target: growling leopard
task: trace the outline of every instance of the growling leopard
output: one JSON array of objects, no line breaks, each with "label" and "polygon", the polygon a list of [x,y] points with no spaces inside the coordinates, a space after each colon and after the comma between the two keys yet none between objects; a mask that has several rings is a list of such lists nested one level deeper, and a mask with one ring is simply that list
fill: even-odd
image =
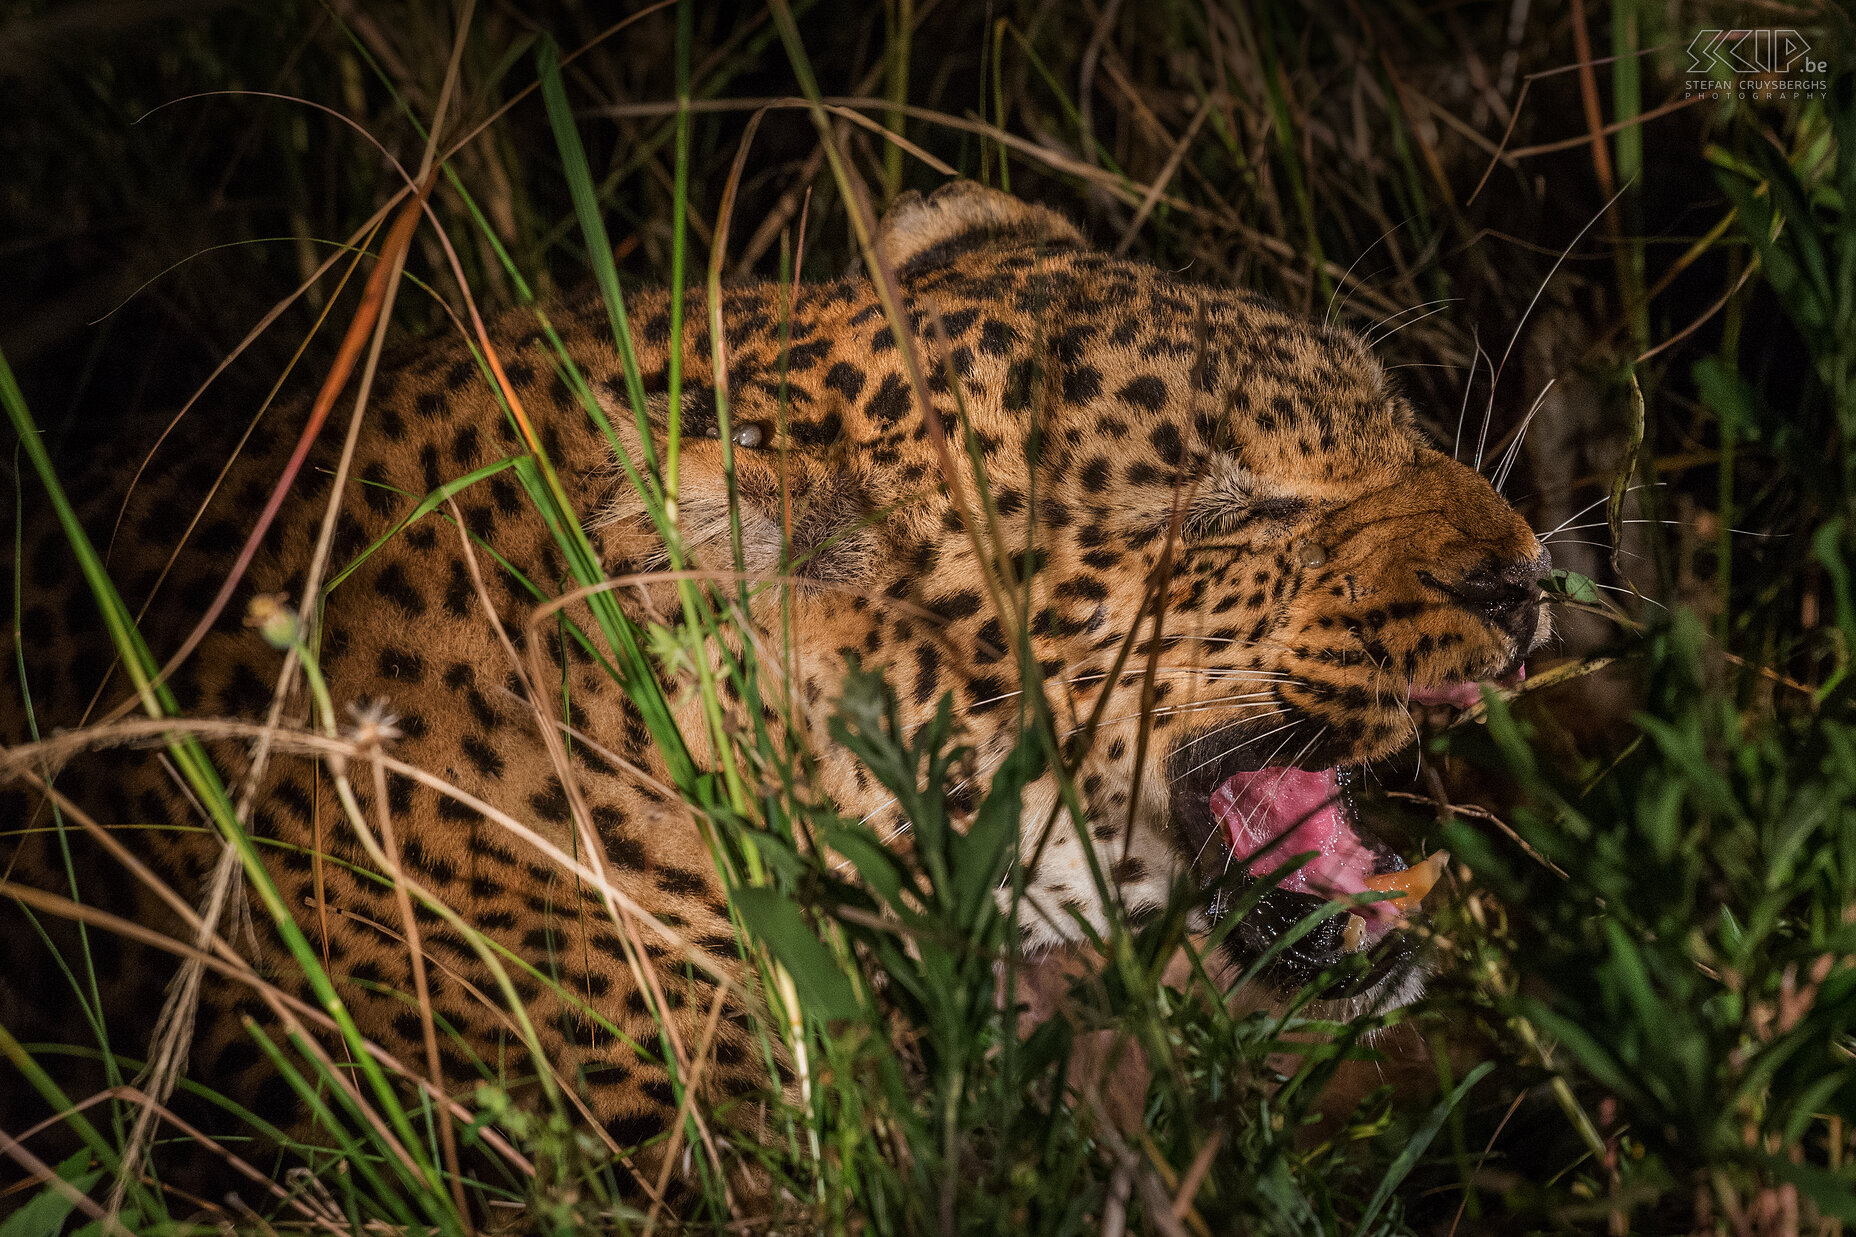
[{"label": "growling leopard", "polygon": [[[1029,648],[1066,726],[1100,722],[1074,776],[1088,819],[1072,823],[1048,775],[1023,800],[1027,949],[1061,947],[1106,916],[1086,847],[1132,914],[1162,905],[1182,874],[1261,876],[1294,852],[1315,852],[1233,936],[1254,951],[1326,898],[1380,887],[1404,862],[1357,831],[1345,780],[1414,739],[1410,704],[1512,672],[1545,634],[1542,543],[1481,475],[1431,447],[1362,340],[1239,291],[1204,287],[1096,250],[1059,214],[962,181],[893,206],[876,239],[924,377],[919,395],[872,281],[728,287],[721,296],[729,439],[722,439],[705,295],[692,288],[677,340],[664,290],[627,297],[653,449],[665,451],[670,350],[681,348],[679,528],[690,572],[732,572],[785,584],[752,590],[747,604],[814,733],[816,792],[842,812],[900,834],[907,822],[823,726],[850,657],[884,670],[913,726],[951,695],[983,776],[952,799],[966,813],[1015,739],[1019,674],[979,555],[982,480],[1021,590]],[[338,498],[318,657],[331,702],[354,708],[381,758],[348,762],[361,821],[391,827],[407,874],[497,944],[547,1060],[617,1147],[633,1148],[672,1126],[677,1100],[665,1072],[610,1032],[656,1047],[655,988],[683,1045],[701,1041],[718,977],[747,978],[712,856],[636,706],[561,616],[593,632],[583,599],[531,626],[538,607],[575,586],[554,536],[502,460],[527,450],[464,342],[431,343],[377,380]],[[23,745],[108,711],[128,690],[69,542],[49,516],[29,515],[22,537],[19,647],[0,659],[4,879],[70,894],[45,777],[192,904],[218,859],[219,837],[165,760],[146,750],[91,751],[52,769]],[[101,548],[157,659],[164,661],[207,610],[300,435],[304,405],[261,421],[215,485],[244,421],[206,419],[185,449],[168,442],[132,489],[116,464],[72,484]],[[365,1036],[417,1070],[426,1050],[395,890],[355,835],[316,753],[286,744],[273,752],[248,820],[266,871]],[[605,302],[594,296],[549,313],[611,429],[596,427],[530,311],[491,326],[497,357],[569,499],[625,609],[645,621],[679,609],[661,539],[616,452],[646,458]],[[235,597],[170,683],[186,715],[264,722],[284,656],[242,622],[253,598],[301,599],[344,445],[334,429],[317,443]],[[532,1071],[485,963],[448,921],[418,916],[447,1087]],[[268,1013],[246,986],[215,971],[207,977],[189,1068],[284,1128],[302,1120],[299,1100],[241,1023]],[[1408,1000],[1418,981],[1396,910],[1384,901],[1324,925],[1285,956],[1290,973],[1310,975],[1354,949],[1376,950],[1371,999]],[[13,902],[0,938],[0,1023],[19,1035],[72,1007],[70,983]],[[80,900],[186,942],[190,930],[66,811],[61,818]],[[115,1050],[137,1056],[168,971],[131,942],[90,929]],[[765,1088],[767,1062],[734,1006],[711,1034],[705,1104]],[[314,1001],[256,900],[225,929],[286,992]],[[689,667],[665,662],[659,676],[699,767],[713,761]],[[250,728],[211,747],[234,789],[254,749]],[[628,938],[587,875],[596,869],[624,901]],[[286,728],[314,729],[302,686],[282,706]],[[65,1012],[44,1038],[83,1038]],[[425,497],[481,469],[445,503]],[[47,505],[25,478],[27,511]]]}]

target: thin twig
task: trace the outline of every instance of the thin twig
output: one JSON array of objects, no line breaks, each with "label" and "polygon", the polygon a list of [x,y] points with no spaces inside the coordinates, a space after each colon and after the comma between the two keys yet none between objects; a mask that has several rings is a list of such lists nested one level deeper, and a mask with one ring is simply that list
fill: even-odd
[{"label": "thin twig", "polygon": [[1211,114],[1212,102],[1209,96],[1202,100],[1186,130],[1174,145],[1167,160],[1145,194],[1135,214],[1124,231],[1115,249],[1116,255],[1125,255],[1142,226],[1150,215],[1180,166],[1204,122]]}]

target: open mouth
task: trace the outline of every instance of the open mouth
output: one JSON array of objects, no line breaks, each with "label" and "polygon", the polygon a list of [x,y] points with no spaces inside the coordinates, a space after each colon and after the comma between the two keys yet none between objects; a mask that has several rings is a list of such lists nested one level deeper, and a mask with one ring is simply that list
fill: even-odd
[{"label": "open mouth", "polygon": [[[1329,989],[1323,997],[1342,996],[1373,990],[1416,967],[1415,949],[1398,929],[1408,924],[1442,874],[1449,855],[1439,850],[1410,865],[1362,829],[1352,788],[1359,775],[1358,767],[1343,764],[1322,768],[1271,765],[1253,769],[1218,768],[1208,791],[1199,789],[1193,809],[1202,804],[1204,827],[1221,845],[1227,865],[1253,880],[1265,879],[1287,867],[1250,917],[1258,922],[1241,924],[1232,941],[1246,953],[1258,954],[1302,919],[1333,900],[1352,903],[1346,912],[1321,923],[1281,954],[1275,969],[1292,982],[1304,982],[1353,953],[1372,953],[1366,973]],[[1464,679],[1410,690],[1413,705],[1467,709],[1480,703],[1482,682]],[[1520,683],[1526,672],[1519,665],[1487,682],[1504,688]]]},{"label": "open mouth", "polygon": [[1253,878],[1264,878],[1299,855],[1313,855],[1280,878],[1277,888],[1323,900],[1356,899],[1343,929],[1342,952],[1353,952],[1379,939],[1424,898],[1436,881],[1448,856],[1440,851],[1411,866],[1376,844],[1369,843],[1357,829],[1357,817],[1349,787],[1354,771],[1340,768],[1309,771],[1291,767],[1270,767],[1231,775],[1212,792],[1209,806],[1227,847]]}]

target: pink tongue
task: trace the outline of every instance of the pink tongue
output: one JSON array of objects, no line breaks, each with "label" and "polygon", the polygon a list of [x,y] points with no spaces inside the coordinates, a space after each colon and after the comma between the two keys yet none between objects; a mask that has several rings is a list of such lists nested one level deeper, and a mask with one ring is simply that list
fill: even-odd
[{"label": "pink tongue", "polygon": [[1410,700],[1415,703],[1428,706],[1447,705],[1460,709],[1469,709],[1482,701],[1479,683],[1460,681],[1455,683],[1432,687],[1414,687],[1410,692]]},{"label": "pink tongue", "polygon": [[[1413,687],[1409,693],[1409,700],[1422,705],[1448,705],[1461,709],[1470,709],[1481,702],[1480,683],[1468,681],[1459,681],[1451,684],[1429,687]],[[1504,676],[1501,683],[1512,686],[1525,680],[1526,672],[1524,665],[1518,665],[1512,676]]]},{"label": "pink tongue", "polygon": [[[1250,876],[1263,877],[1299,853],[1317,852],[1312,859],[1281,881],[1279,887],[1324,898],[1366,892],[1365,879],[1373,874],[1377,857],[1360,842],[1343,808],[1337,770],[1310,772],[1294,768],[1272,767],[1233,775],[1215,789],[1209,801],[1214,818],[1224,830],[1233,853],[1247,863]],[[1396,902],[1387,901],[1360,907],[1359,913],[1383,919],[1397,918]]]}]

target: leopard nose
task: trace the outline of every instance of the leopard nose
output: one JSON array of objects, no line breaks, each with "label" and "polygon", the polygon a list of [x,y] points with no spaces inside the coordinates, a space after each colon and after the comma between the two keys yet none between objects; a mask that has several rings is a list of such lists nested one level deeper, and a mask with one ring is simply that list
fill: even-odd
[{"label": "leopard nose", "polygon": [[1486,561],[1473,568],[1452,584],[1445,585],[1445,591],[1461,605],[1479,614],[1523,643],[1528,643],[1537,624],[1543,592],[1539,582],[1551,569],[1551,556],[1543,549],[1536,557],[1518,562]]}]

